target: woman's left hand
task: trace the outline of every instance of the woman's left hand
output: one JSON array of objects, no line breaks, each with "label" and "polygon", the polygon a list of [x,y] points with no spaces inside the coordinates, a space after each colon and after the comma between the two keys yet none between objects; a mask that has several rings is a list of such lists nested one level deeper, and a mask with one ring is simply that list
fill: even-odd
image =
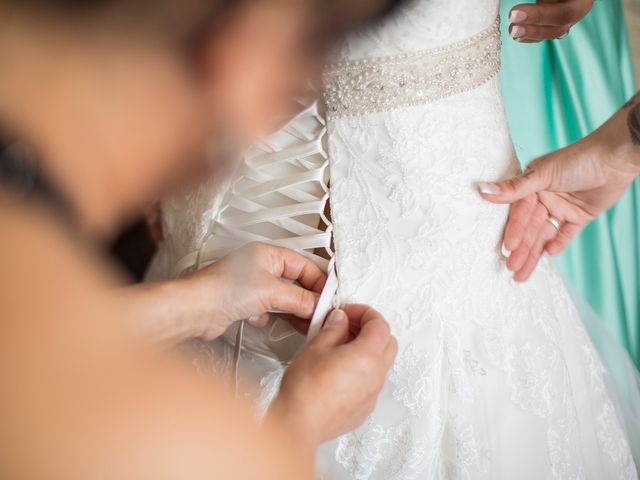
[{"label": "woman's left hand", "polygon": [[578,142],[532,161],[523,174],[505,181],[490,183],[483,182],[478,185],[482,196],[491,203],[512,204],[503,239],[502,253],[507,258],[506,263],[517,281],[526,281],[534,271],[543,253],[554,255],[561,253],[587,224],[616,204],[640,173],[640,142],[636,145],[634,141],[634,127],[640,119],[640,96],[636,96],[598,129]]},{"label": "woman's left hand", "polygon": [[538,0],[537,4],[523,4],[517,5],[511,9],[509,17],[510,24],[509,33],[514,40],[525,43],[531,43],[562,38],[568,34],[571,28],[588,14],[593,6],[595,0]]}]

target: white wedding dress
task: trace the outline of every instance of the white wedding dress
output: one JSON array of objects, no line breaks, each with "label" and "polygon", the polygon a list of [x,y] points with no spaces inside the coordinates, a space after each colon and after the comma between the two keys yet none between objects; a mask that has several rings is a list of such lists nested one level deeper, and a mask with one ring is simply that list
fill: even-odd
[{"label": "white wedding dress", "polygon": [[[173,276],[207,264],[244,242],[256,240],[270,241],[301,250],[329,270],[332,280],[323,295],[316,322],[332,304],[367,303],[384,313],[400,343],[399,355],[373,414],[361,428],[322,447],[317,464],[321,479],[633,479],[638,478],[625,432],[605,387],[606,373],[557,272],[546,258],[528,283],[514,283],[499,250],[508,208],[487,203],[477,194],[476,182],[513,176],[518,168],[506,124],[497,74],[499,66],[498,0],[415,0],[386,22],[349,38],[336,53],[338,60],[326,70],[324,102],[302,102],[307,108],[247,158],[240,181],[165,202],[163,214],[167,239],[153,267],[151,277]],[[283,366],[303,341],[276,320],[268,331],[245,330],[241,362],[247,383],[256,382],[263,405],[277,388]],[[199,347],[211,353],[219,369],[231,368],[235,329],[225,341]],[[331,205],[331,221],[322,215],[327,197]],[[328,262],[316,255],[320,247],[334,257]]]}]

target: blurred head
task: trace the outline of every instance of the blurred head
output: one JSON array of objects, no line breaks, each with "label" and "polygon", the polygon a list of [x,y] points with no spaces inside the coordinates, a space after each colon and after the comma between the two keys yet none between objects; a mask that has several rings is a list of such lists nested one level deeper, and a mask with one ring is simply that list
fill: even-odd
[{"label": "blurred head", "polygon": [[375,19],[396,2],[387,0],[0,0],[0,124],[8,127],[11,133],[35,147],[51,180],[67,194],[79,218],[91,228],[105,232],[186,175],[217,150],[248,145],[268,129],[273,117],[283,110],[304,82],[318,72],[326,48],[344,32]]}]

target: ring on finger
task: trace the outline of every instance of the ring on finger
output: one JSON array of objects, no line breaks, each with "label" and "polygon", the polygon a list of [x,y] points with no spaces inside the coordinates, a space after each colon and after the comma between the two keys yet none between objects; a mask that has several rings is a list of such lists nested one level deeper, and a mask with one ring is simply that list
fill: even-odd
[{"label": "ring on finger", "polygon": [[546,220],[558,231],[559,231],[561,227],[561,222],[556,218],[552,216],[551,216]]}]

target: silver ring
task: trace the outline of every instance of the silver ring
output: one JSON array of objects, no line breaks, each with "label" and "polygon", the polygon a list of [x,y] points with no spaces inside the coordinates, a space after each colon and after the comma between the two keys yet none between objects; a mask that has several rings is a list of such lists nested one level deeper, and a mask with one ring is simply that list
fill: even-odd
[{"label": "silver ring", "polygon": [[561,222],[556,218],[552,216],[550,216],[547,220],[555,229],[559,231],[561,227]]}]

